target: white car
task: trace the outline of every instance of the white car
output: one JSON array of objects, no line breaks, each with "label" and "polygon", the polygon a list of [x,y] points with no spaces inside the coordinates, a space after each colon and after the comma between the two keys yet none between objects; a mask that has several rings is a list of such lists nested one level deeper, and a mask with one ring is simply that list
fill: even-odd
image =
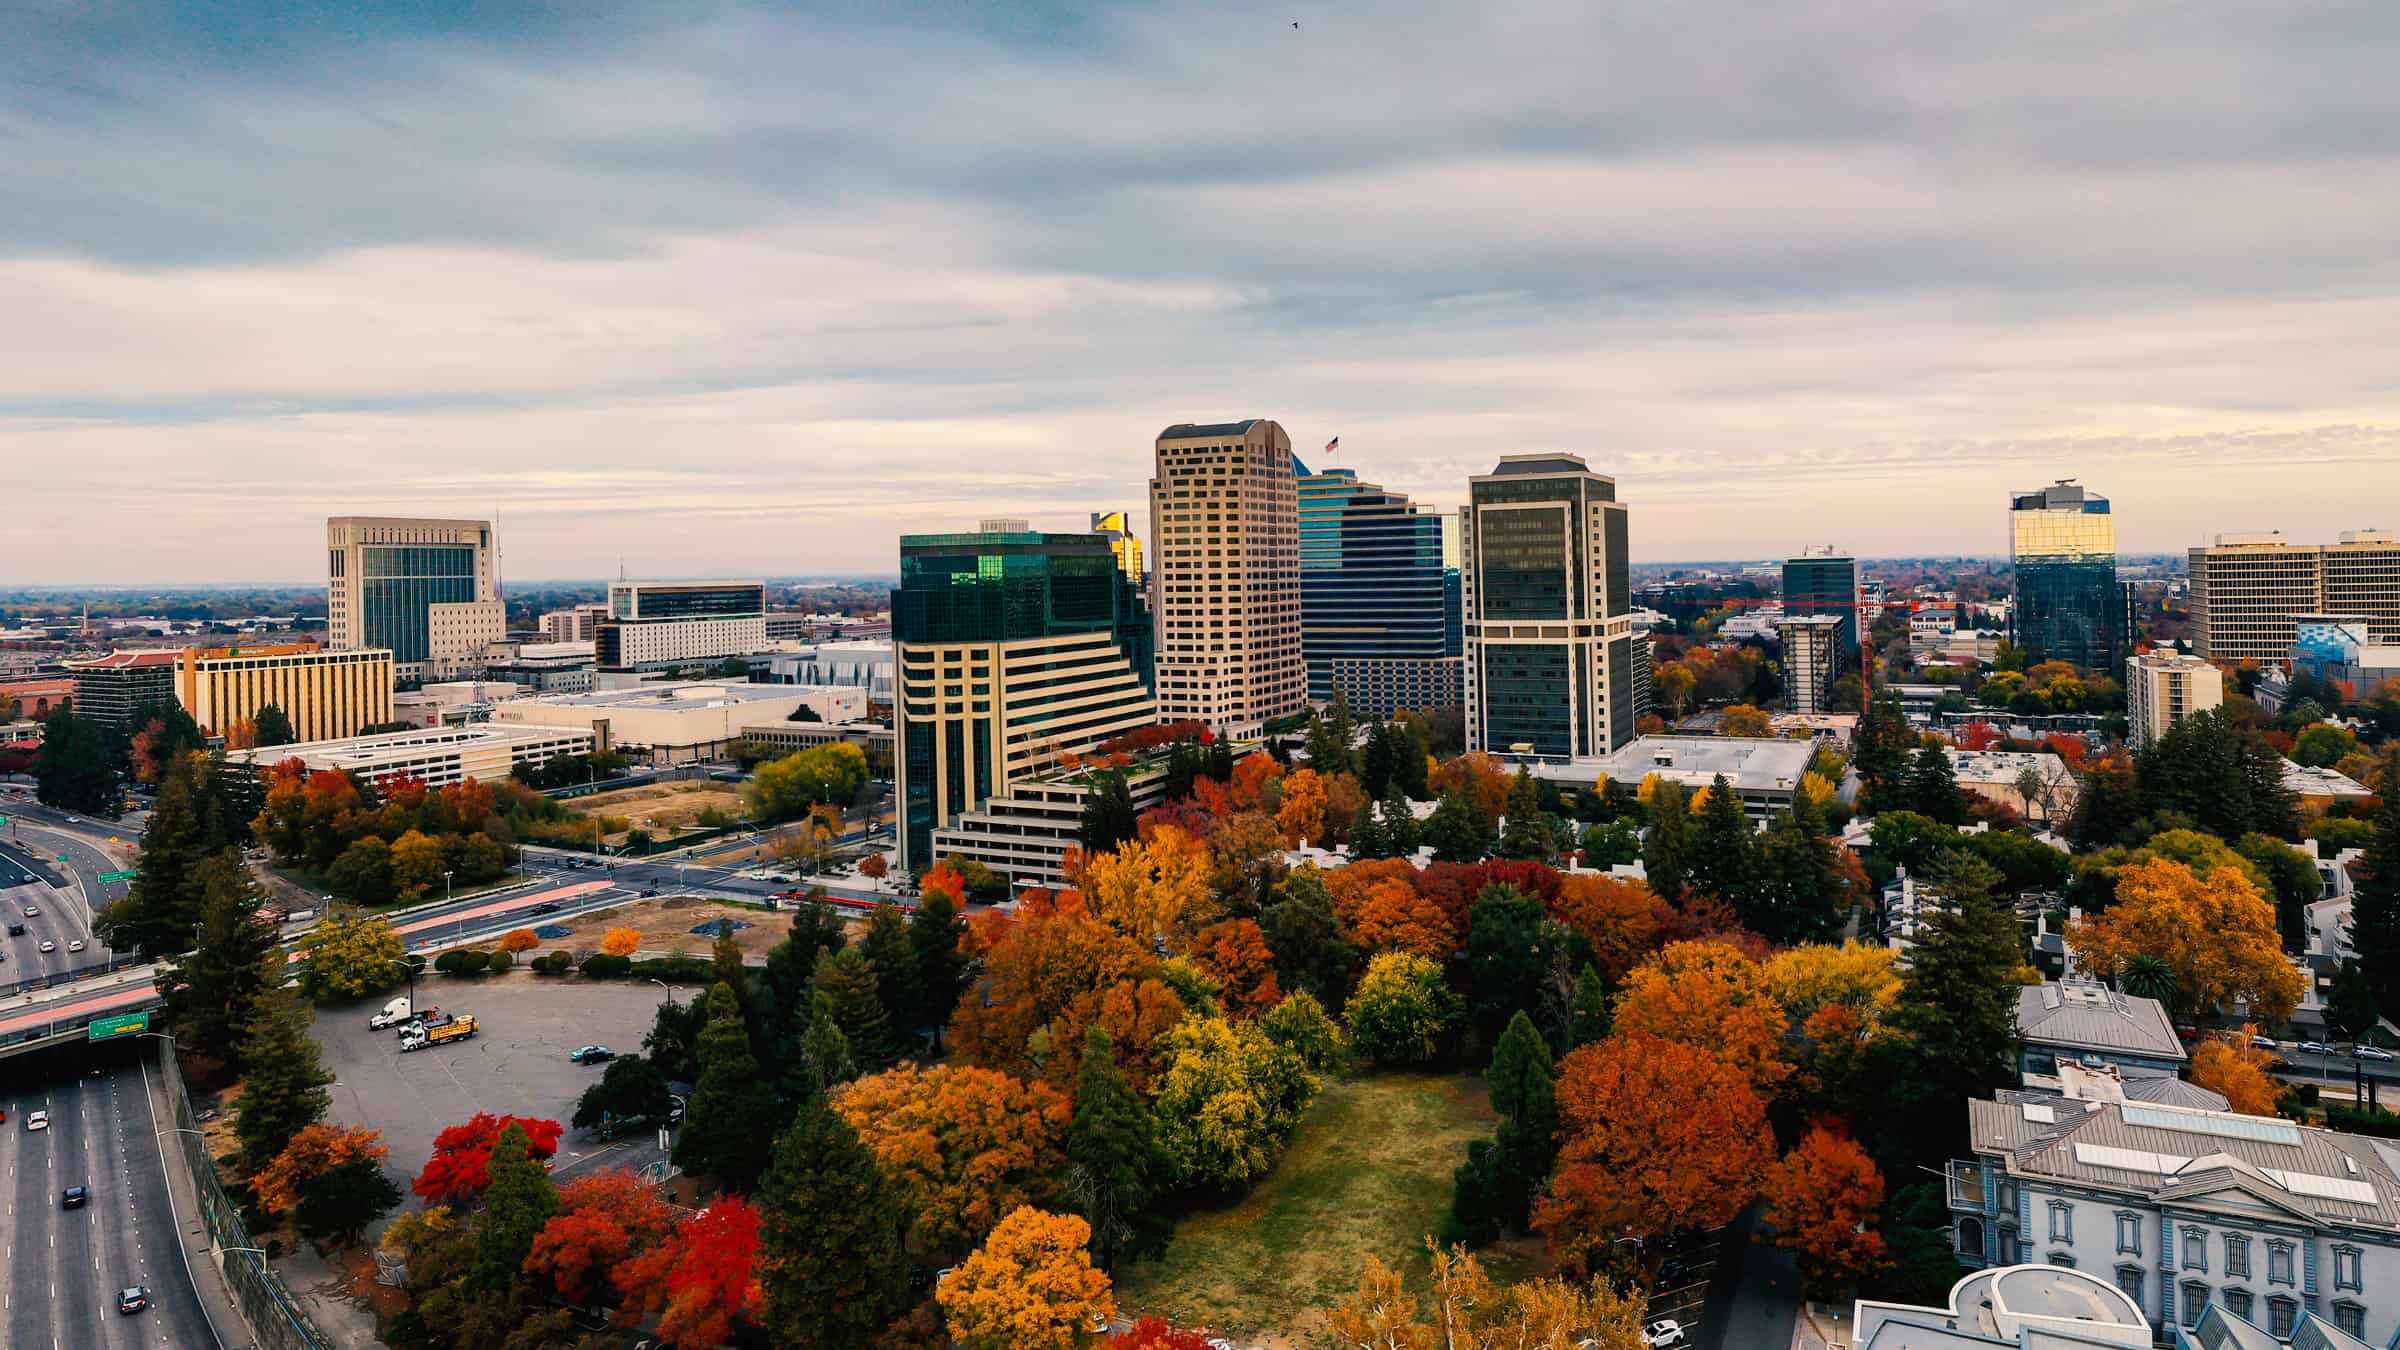
[{"label": "white car", "polygon": [[26,1120],[26,1130],[31,1131],[40,1131],[49,1129],[49,1118],[46,1110],[34,1110],[29,1113]]},{"label": "white car", "polygon": [[56,948],[55,942],[51,940],[45,939],[39,943],[38,950],[44,954],[55,952]]},{"label": "white car", "polygon": [[1669,1319],[1651,1323],[1642,1331],[1642,1342],[1645,1346],[1658,1347],[1667,1347],[1684,1345],[1688,1339],[1679,1322]]},{"label": "white car", "polygon": [[80,952],[85,950],[87,944],[81,939],[72,939],[68,945],[69,952]]},{"label": "white car", "polygon": [[2353,1056],[2358,1059],[2385,1062],[2392,1062],[2395,1058],[2393,1052],[2369,1045],[2361,1045],[2354,1047]]}]

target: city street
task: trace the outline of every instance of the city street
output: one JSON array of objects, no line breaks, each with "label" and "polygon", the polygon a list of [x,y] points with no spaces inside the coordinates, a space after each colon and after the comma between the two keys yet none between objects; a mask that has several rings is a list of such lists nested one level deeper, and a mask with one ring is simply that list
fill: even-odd
[{"label": "city street", "polygon": [[[205,1249],[208,1240],[195,1214],[171,1215],[158,1130],[163,1124],[137,1063],[124,1063],[94,1074],[61,1067],[46,1081],[11,1081],[0,1099],[10,1118],[0,1129],[0,1167],[5,1167],[6,1212],[0,1237],[1,1340],[14,1349],[202,1350],[219,1344],[191,1286],[184,1249]],[[118,1311],[118,1290],[131,1285],[147,1286],[154,1307],[129,1316]],[[79,1209],[62,1209],[61,1191],[75,1184],[89,1187],[89,1202]],[[32,1110],[49,1111],[49,1129],[30,1132],[25,1121]]]}]

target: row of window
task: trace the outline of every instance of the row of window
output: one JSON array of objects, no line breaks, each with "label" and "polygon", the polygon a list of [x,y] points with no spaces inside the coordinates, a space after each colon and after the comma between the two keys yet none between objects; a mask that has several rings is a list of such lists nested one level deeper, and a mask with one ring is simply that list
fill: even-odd
[{"label": "row of window", "polygon": [[[2349,1244],[2336,1244],[2330,1249],[2333,1257],[2333,1287],[2338,1290],[2363,1290],[2363,1249]],[[2270,1284],[2296,1284],[2296,1243],[2282,1238],[2267,1238],[2267,1279]],[[2179,1269],[2206,1272],[2210,1269],[2208,1231],[2195,1225],[2181,1228]],[[2250,1237],[2229,1232],[2222,1235],[2223,1273],[2230,1278],[2250,1278],[2253,1273]],[[2120,1255],[2142,1255],[2143,1215],[2122,1211],[2115,1213],[2116,1250]],[[2049,1201],[2049,1238],[2056,1243],[2073,1241],[2073,1205],[2065,1200]]]}]

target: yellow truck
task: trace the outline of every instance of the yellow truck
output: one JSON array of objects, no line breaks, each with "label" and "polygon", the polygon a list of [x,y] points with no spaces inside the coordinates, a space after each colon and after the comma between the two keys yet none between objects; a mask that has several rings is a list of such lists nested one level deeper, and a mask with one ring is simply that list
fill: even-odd
[{"label": "yellow truck", "polygon": [[402,1031],[399,1048],[403,1052],[410,1052],[434,1045],[473,1037],[478,1031],[478,1021],[473,1015],[455,1015],[438,1025],[428,1028],[420,1024],[412,1024]]}]

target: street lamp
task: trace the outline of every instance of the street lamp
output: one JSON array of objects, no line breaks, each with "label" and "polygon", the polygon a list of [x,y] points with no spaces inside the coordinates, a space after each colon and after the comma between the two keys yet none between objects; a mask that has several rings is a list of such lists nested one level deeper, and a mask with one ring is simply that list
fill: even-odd
[{"label": "street lamp", "polygon": [[674,989],[656,978],[652,978],[648,981],[658,986],[668,993],[670,1002],[676,1004],[679,1008],[679,1001],[676,997]]}]

